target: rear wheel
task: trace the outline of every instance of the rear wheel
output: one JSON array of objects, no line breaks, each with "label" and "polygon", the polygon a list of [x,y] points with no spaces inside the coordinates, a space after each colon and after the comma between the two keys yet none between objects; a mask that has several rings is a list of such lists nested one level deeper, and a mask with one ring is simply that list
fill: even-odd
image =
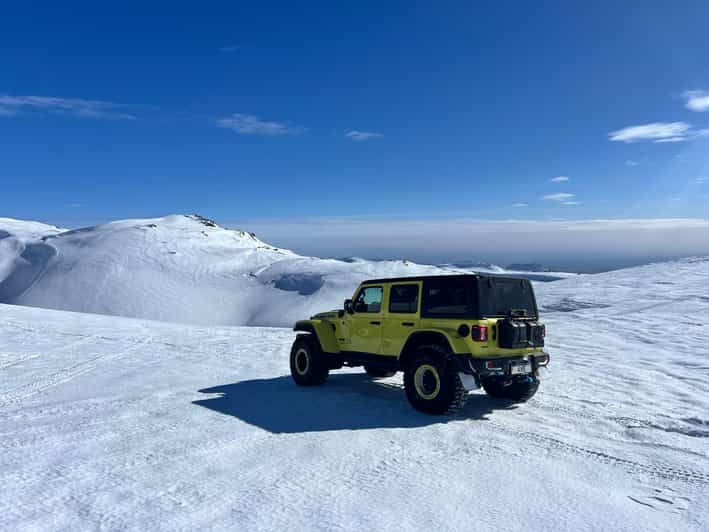
[{"label": "rear wheel", "polygon": [[411,362],[407,366],[404,373],[404,384],[407,397],[411,405],[416,409],[422,412],[437,415],[453,413],[464,405],[467,396],[467,392],[462,383],[455,366],[450,360],[448,351],[436,345],[419,347]]},{"label": "rear wheel", "polygon": [[365,365],[364,368],[366,373],[370,376],[374,378],[386,378],[391,377],[396,374],[397,371],[384,369],[374,366]]},{"label": "rear wheel", "polygon": [[539,380],[531,376],[529,377],[523,377],[516,380],[508,380],[500,378],[491,378],[482,381],[482,385],[485,391],[489,396],[511,400],[517,402],[525,402],[533,397],[537,391],[539,386]]},{"label": "rear wheel", "polygon": [[299,385],[307,386],[320,385],[324,383],[328,376],[329,372],[329,368],[325,356],[322,352],[316,339],[309,335],[298,335],[291,349],[290,360],[290,367],[293,380]]}]

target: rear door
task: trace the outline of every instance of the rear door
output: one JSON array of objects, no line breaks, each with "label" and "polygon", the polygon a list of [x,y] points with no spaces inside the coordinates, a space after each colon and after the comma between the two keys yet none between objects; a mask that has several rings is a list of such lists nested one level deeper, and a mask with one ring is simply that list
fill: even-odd
[{"label": "rear door", "polygon": [[349,330],[343,331],[346,337],[350,338],[350,342],[347,346],[343,346],[343,350],[365,353],[379,354],[382,334],[384,289],[383,285],[362,286],[353,300],[354,313],[347,316],[342,325]]},{"label": "rear door", "polygon": [[383,324],[381,351],[382,355],[398,356],[402,349],[409,335],[418,327],[421,295],[421,281],[416,282],[403,282],[391,283],[388,290],[388,296],[386,300],[386,312]]}]

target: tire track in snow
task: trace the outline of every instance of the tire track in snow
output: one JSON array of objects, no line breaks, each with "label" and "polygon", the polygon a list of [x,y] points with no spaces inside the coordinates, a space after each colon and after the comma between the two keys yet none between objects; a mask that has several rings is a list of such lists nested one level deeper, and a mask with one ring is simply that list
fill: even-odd
[{"label": "tire track in snow", "polygon": [[[31,396],[72,380],[77,377],[96,369],[100,363],[117,360],[130,353],[150,343],[151,338],[147,338],[119,352],[111,355],[99,355],[86,360],[61,369],[39,379],[4,392],[0,394],[0,407],[19,402]],[[61,350],[71,349],[94,341],[96,337],[88,336]]]},{"label": "tire track in snow", "polygon": [[625,468],[627,472],[634,474],[645,474],[668,480],[675,480],[703,486],[709,485],[709,472],[680,468],[662,464],[648,464],[633,460],[616,456],[606,452],[600,451],[566,442],[557,438],[530,431],[519,430],[493,420],[489,420],[490,424],[500,430],[513,435],[521,440],[549,450],[558,451],[590,459],[608,465]]},{"label": "tire track in snow", "polygon": [[0,362],[0,371],[4,370],[22,363],[23,362],[34,359],[39,357],[39,355],[33,354],[31,355],[21,355],[17,358],[11,358],[5,362]]},{"label": "tire track in snow", "polygon": [[[72,337],[78,337],[79,339],[61,347],[53,349],[51,352],[51,356],[55,357],[59,353],[70,352],[79,347],[90,342],[96,338],[94,336],[82,335],[72,335]],[[21,390],[39,383],[42,379],[24,384],[5,390],[0,391],[0,407],[5,405],[5,403],[14,402],[7,399],[13,396],[13,392]],[[30,358],[33,356],[31,355],[25,358]]]}]

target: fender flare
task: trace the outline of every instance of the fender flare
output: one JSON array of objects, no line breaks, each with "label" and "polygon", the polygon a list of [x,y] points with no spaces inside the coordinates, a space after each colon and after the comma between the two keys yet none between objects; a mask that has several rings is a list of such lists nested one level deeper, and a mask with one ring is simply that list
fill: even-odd
[{"label": "fender flare", "polygon": [[321,320],[300,320],[294,325],[293,330],[312,334],[317,340],[321,351],[328,353],[339,353],[340,351],[334,333],[334,324]]},{"label": "fender flare", "polygon": [[297,331],[308,332],[313,334],[317,334],[315,328],[310,320],[301,320],[296,322],[293,328],[293,331]]},{"label": "fender flare", "polygon": [[446,331],[438,329],[426,329],[412,332],[407,339],[399,355],[400,366],[404,368],[418,346],[430,344],[440,345],[448,349],[451,354],[454,354],[453,345]]}]

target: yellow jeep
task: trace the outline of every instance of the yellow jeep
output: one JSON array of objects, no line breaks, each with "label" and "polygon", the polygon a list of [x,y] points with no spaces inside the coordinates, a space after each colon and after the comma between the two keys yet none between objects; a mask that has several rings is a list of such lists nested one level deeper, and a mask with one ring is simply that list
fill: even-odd
[{"label": "yellow jeep", "polygon": [[469,391],[482,386],[489,395],[515,401],[526,401],[534,395],[539,385],[539,369],[548,365],[550,356],[544,350],[545,326],[538,319],[538,312],[532,285],[528,279],[468,274],[366,280],[357,288],[352,299],[345,300],[343,309],[322,313],[296,323],[293,330],[304,333],[296,336],[290,355],[291,374],[297,385],[323,385],[331,369],[361,366],[374,378],[389,377],[403,370],[405,391],[410,404],[418,410],[432,414],[450,413],[463,406]]}]

